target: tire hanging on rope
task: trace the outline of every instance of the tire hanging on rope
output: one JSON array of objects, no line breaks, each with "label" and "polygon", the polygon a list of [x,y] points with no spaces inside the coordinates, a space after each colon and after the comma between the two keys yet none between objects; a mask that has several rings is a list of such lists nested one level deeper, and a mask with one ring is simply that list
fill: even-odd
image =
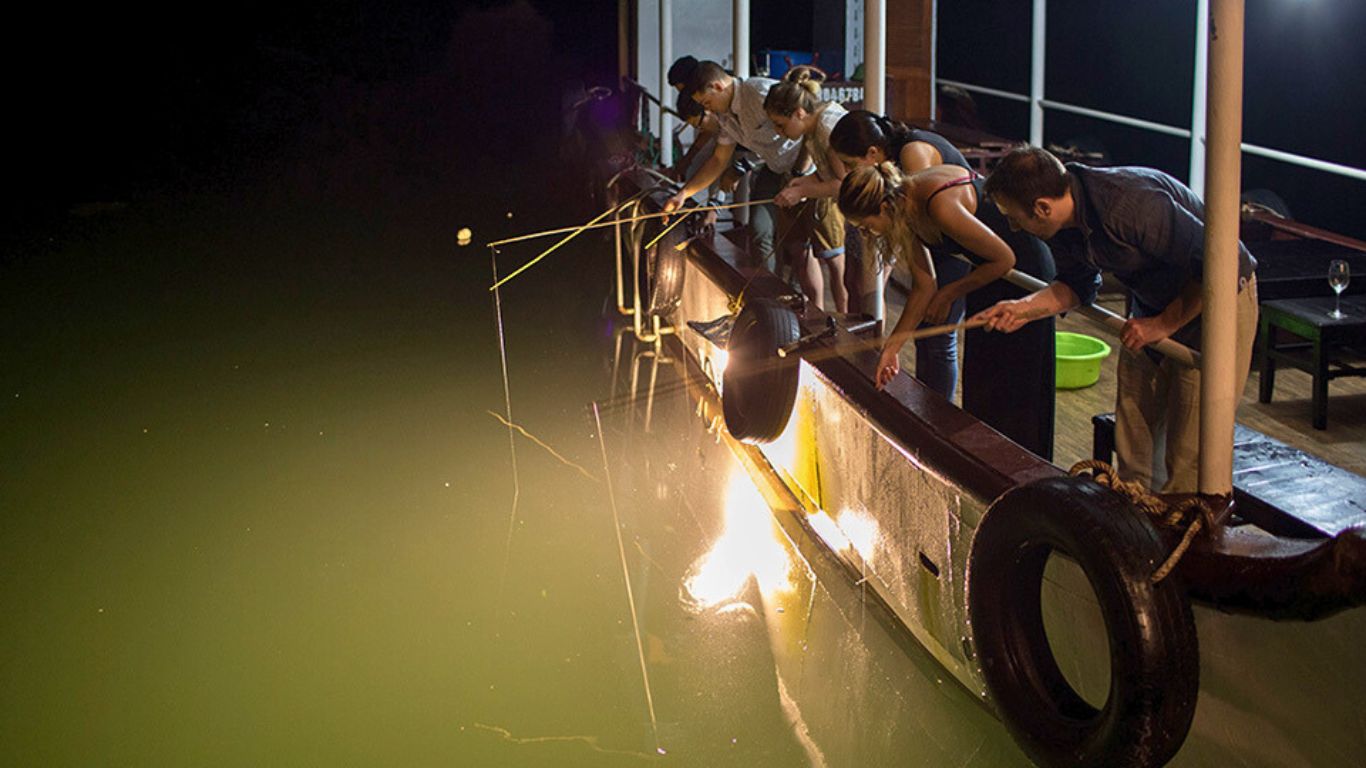
[{"label": "tire hanging on rope", "polygon": [[[1120,496],[1084,478],[1061,477],[1015,487],[993,503],[974,534],[968,569],[968,599],[975,653],[1001,719],[1033,760],[1044,766],[1157,766],[1166,763],[1183,744],[1193,719],[1199,688],[1199,655],[1194,621],[1185,591],[1174,577],[1155,583],[1149,576],[1167,554],[1153,522]],[[1088,578],[1104,619],[1111,662],[1109,696],[1099,709],[1082,698],[1063,675],[1050,647],[1042,618],[1041,591],[1045,565],[1054,551],[1073,559]]]}]

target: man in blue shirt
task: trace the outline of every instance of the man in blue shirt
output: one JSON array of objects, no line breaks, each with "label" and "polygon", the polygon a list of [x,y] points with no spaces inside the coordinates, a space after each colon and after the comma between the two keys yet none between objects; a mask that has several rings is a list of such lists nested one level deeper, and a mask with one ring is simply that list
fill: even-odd
[{"label": "man in blue shirt", "polygon": [[[1025,147],[1013,150],[997,165],[984,188],[1013,226],[1049,242],[1057,267],[1057,277],[1049,286],[1022,299],[1001,302],[979,314],[991,330],[1010,332],[1020,328],[1032,312],[1060,313],[1095,300],[1103,271],[1109,271],[1130,290],[1130,315],[1121,333],[1122,349],[1118,360],[1116,449],[1121,477],[1169,493],[1198,491],[1199,373],[1145,347],[1169,337],[1195,349],[1199,349],[1204,240],[1203,204],[1190,189],[1162,171],[1136,167],[1095,168],[1073,163],[1065,165],[1044,149]],[[1257,320],[1255,260],[1240,242],[1237,317],[1237,391],[1240,397],[1248,375]]]}]

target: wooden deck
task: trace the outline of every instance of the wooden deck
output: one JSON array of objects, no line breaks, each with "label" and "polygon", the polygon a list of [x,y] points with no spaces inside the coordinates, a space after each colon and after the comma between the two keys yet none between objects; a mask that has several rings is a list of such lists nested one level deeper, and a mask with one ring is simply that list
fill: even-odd
[{"label": "wooden deck", "polygon": [[[1277,371],[1275,398],[1270,404],[1258,403],[1259,374],[1254,360],[1254,370],[1248,380],[1237,415],[1238,422],[1355,473],[1366,476],[1366,379],[1337,379],[1330,385],[1328,430],[1314,430],[1311,423],[1311,376],[1298,370],[1282,368]],[[1112,354],[1103,364],[1099,383],[1089,389],[1057,391],[1054,463],[1066,469],[1077,461],[1091,457],[1092,426],[1090,419],[1095,414],[1114,410],[1116,354]],[[1073,314],[1058,321],[1057,330],[1084,333],[1103,338],[1114,347],[1118,341],[1078,315]],[[904,299],[897,290],[888,290],[890,321],[899,316]],[[1111,311],[1122,312],[1122,296],[1104,295],[1099,303]],[[902,354],[903,367],[913,371],[913,345],[908,345]]]}]

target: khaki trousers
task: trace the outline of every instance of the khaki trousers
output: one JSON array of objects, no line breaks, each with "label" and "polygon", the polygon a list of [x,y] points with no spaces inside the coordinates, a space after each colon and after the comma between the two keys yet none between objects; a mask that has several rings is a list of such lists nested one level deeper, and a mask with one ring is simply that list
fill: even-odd
[{"label": "khaki trousers", "polygon": [[[1120,475],[1123,480],[1141,482],[1145,487],[1165,493],[1190,493],[1198,490],[1200,372],[1164,358],[1157,364],[1143,351],[1134,352],[1121,348],[1118,363],[1116,405],[1116,450]],[[1258,301],[1255,274],[1239,292],[1237,302],[1237,347],[1236,390],[1240,399],[1248,377],[1258,318]]]}]

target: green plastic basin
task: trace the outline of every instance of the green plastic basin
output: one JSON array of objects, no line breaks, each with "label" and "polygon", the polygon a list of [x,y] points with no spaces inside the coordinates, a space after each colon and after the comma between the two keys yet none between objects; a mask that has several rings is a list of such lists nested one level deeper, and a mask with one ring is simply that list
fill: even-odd
[{"label": "green plastic basin", "polygon": [[1112,352],[1110,346],[1102,340],[1087,335],[1065,332],[1056,332],[1056,389],[1077,389],[1091,386],[1098,382],[1101,362]]}]

